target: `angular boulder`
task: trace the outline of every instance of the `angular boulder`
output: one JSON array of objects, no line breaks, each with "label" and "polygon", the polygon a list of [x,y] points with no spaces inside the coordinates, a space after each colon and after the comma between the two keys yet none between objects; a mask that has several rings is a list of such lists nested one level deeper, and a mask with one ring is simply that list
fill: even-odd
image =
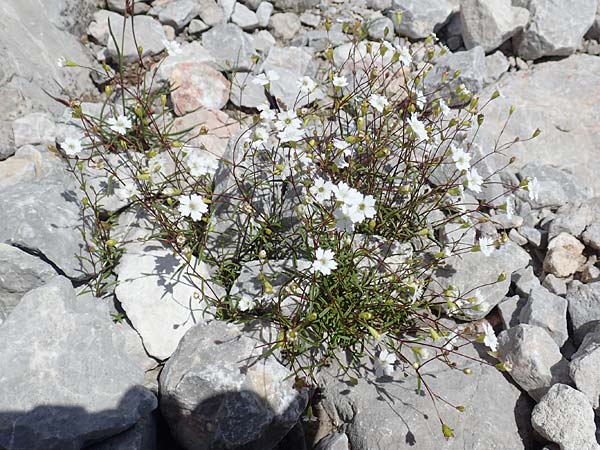
[{"label": "angular boulder", "polygon": [[244,334],[238,326],[216,321],[206,324],[200,324],[187,331],[176,351],[166,364],[160,376],[161,395],[160,408],[178,442],[187,450],[211,450],[216,449],[263,450],[273,448],[297,422],[307,403],[309,393],[305,390],[299,391],[294,388],[294,379],[290,371],[278,362],[274,356],[258,359],[265,350],[263,343]]},{"label": "angular boulder", "polygon": [[391,9],[388,14],[394,23],[397,34],[413,39],[421,39],[425,38],[443,26],[449,19],[453,12],[453,8],[450,2],[446,0],[393,0]]},{"label": "angular boulder", "polygon": [[5,368],[0,375],[0,448],[36,450],[78,450],[84,446],[125,431],[156,408],[157,402],[155,396],[143,387],[143,369],[131,360],[123,349],[124,343],[121,335],[114,332],[107,305],[95,299],[77,297],[70,281],[62,277],[57,277],[40,287],[27,293],[0,329],[0,365]]}]

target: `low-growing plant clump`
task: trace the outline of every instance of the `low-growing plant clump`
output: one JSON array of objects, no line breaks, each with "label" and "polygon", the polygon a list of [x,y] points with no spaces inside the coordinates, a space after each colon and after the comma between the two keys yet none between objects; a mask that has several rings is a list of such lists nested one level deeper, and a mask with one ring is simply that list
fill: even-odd
[{"label": "low-growing plant clump", "polygon": [[[323,51],[319,77],[297,79],[299,93],[295,104],[283,104],[270,93],[270,84],[281,75],[271,70],[257,76],[254,82],[263,86],[269,99],[255,114],[244,116],[224,155],[214,155],[214,149],[194,145],[196,135],[211,132],[201,127],[176,131],[169,98],[176,86],[158,85],[142,58],[135,67],[104,67],[105,105],[99,116],[87,113],[75,98],[67,101],[73,117],[81,120],[85,136],[66,138],[58,150],[68,160],[81,185],[86,222],[83,228],[96,274],[89,287],[99,296],[106,290],[127,243],[114,235],[116,213],[106,206],[117,199],[117,212],[137,208],[154,228],[146,238],[160,241],[188,263],[180,267],[197,281],[197,302],[211,300],[207,307],[217,319],[240,323],[263,322],[276,331],[265,347],[265,355],[277,352],[296,374],[298,386],[312,383],[320,367],[336,362],[352,381],[351,367],[369,362],[377,378],[391,375],[395,368],[419,374],[430,361],[441,360],[453,368],[452,355],[461,355],[461,346],[473,339],[480,339],[493,353],[496,349],[495,333],[487,322],[475,335],[456,328],[445,317],[455,318],[490,309],[478,290],[463,292],[453,286],[440,288],[434,273],[453,259],[470,252],[494,253],[507,239],[506,235],[494,240],[482,233],[480,225],[492,220],[487,213],[492,206],[480,194],[498,179],[497,172],[484,173],[486,158],[501,158],[514,140],[489,149],[478,149],[472,142],[484,120],[485,107],[492,99],[479,99],[462,84],[445,94],[459,75],[451,73],[436,86],[426,80],[441,52],[431,37],[417,51],[388,43],[361,41],[361,26],[345,30],[354,35],[353,44]],[[513,192],[521,188],[536,196],[536,180],[525,180],[519,185],[502,185],[493,207],[514,214]],[[476,245],[460,238],[448,239],[447,227],[459,230],[458,235],[477,232]],[[242,272],[251,274],[252,289],[236,281]],[[168,53],[178,53],[177,43],[169,43]],[[209,280],[199,265],[211,267]],[[443,423],[443,432],[448,438],[453,431]],[[227,294],[217,295],[216,284]],[[442,398],[430,392],[433,400]]]}]

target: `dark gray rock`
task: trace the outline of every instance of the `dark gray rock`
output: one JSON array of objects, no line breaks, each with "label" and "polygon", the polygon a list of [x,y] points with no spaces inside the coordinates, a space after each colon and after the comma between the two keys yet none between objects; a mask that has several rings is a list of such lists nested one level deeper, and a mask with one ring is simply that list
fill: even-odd
[{"label": "dark gray rock", "polygon": [[335,433],[326,436],[320,440],[314,448],[314,450],[350,450],[348,438],[345,433]]},{"label": "dark gray rock", "polygon": [[265,350],[263,343],[246,335],[236,326],[216,321],[207,324],[199,324],[187,332],[176,351],[166,364],[160,377],[161,393],[160,408],[178,442],[188,450],[229,449],[262,450],[274,447],[297,422],[307,403],[308,397],[306,390],[298,391],[293,387],[294,381],[289,370],[280,364],[272,355],[262,359],[258,359]]},{"label": "dark gray rock", "polygon": [[156,450],[157,437],[156,434],[156,419],[154,415],[150,415],[140,419],[133,427],[124,432],[99,443],[86,448],[86,450]]},{"label": "dark gray rock", "polygon": [[9,449],[46,450],[77,450],[86,445],[125,431],[156,408],[156,397],[143,387],[143,369],[132,361],[123,350],[124,342],[121,335],[113,332],[113,325],[105,303],[77,297],[69,281],[62,277],[57,277],[44,285],[27,293],[0,329],[0,362],[3,367],[11,367],[0,375],[0,447]]}]

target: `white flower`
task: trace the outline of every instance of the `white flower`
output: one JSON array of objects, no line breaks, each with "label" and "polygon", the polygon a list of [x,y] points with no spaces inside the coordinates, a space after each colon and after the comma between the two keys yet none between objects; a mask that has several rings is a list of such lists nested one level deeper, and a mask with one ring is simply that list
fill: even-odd
[{"label": "white flower", "polygon": [[277,137],[280,139],[281,143],[294,142],[301,141],[304,137],[304,131],[300,129],[293,126],[288,126],[283,130],[277,133]]},{"label": "white flower", "polygon": [[374,362],[375,373],[377,378],[385,376],[392,376],[394,371],[394,365],[397,359],[395,354],[389,352],[384,348],[375,359]]},{"label": "white flower", "polygon": [[237,304],[237,308],[241,311],[247,311],[253,309],[255,304],[254,300],[251,296],[247,294],[243,294],[239,300]]},{"label": "white flower", "polygon": [[485,237],[480,237],[478,241],[478,244],[480,248],[480,250],[484,255],[485,256],[489,256],[493,253],[495,249],[495,245],[493,240],[491,238]]},{"label": "white flower", "polygon": [[62,68],[65,67],[66,63],[67,62],[65,57],[64,56],[60,56],[62,57],[57,58],[57,66]]},{"label": "white flower", "polygon": [[287,127],[292,127],[298,129],[302,126],[302,122],[297,116],[294,110],[289,110],[287,111],[283,111],[277,114],[277,120],[274,125],[277,130],[281,131]]},{"label": "white flower", "polygon": [[270,84],[271,82],[279,80],[280,78],[277,72],[273,71],[274,70],[269,70],[264,74],[260,74],[255,77],[252,81],[253,84],[261,85],[264,86]]},{"label": "white flower", "polygon": [[506,215],[509,220],[511,220],[515,214],[515,200],[513,195],[509,195],[506,200]]},{"label": "white flower", "polygon": [[338,201],[345,205],[350,205],[358,202],[361,198],[362,194],[355,189],[343,182],[341,182],[334,186],[334,193]]},{"label": "white flower", "polygon": [[61,142],[61,147],[65,153],[69,156],[73,156],[81,152],[82,148],[81,142],[78,138],[72,137],[66,137],[62,143]]},{"label": "white flower", "polygon": [[265,127],[257,127],[254,131],[251,146],[256,149],[264,146],[267,144],[269,137],[269,130]]},{"label": "white flower", "polygon": [[374,197],[370,195],[364,196],[361,193],[353,198],[350,202],[346,204],[347,212],[348,216],[356,223],[361,222],[366,218],[371,218],[375,217],[376,213],[375,205],[375,201]]},{"label": "white flower", "polygon": [[443,99],[440,99],[439,101],[439,105],[442,115],[445,117],[449,116],[451,114],[451,110],[450,108]]},{"label": "white flower", "polygon": [[332,82],[332,84],[336,87],[342,88],[348,86],[348,82],[345,76],[334,76]]},{"label": "white flower", "polygon": [[466,174],[467,182],[467,187],[474,192],[478,192],[478,193],[482,191],[483,178],[478,174],[477,168],[473,168]]},{"label": "white flower", "polygon": [[297,85],[299,89],[302,94],[308,94],[312,92],[316,89],[317,85],[310,77],[306,76],[304,76],[297,81]]},{"label": "white flower", "polygon": [[498,345],[498,341],[495,333],[492,326],[486,320],[483,324],[484,337],[483,342],[490,350],[494,352],[497,351]]},{"label": "white flower", "polygon": [[127,130],[132,127],[132,122],[128,117],[124,115],[120,115],[120,116],[116,118],[112,117],[107,120],[108,125],[109,123],[109,128],[113,131],[122,135],[126,134]]},{"label": "white flower", "polygon": [[195,150],[191,150],[186,156],[184,160],[192,176],[199,177],[206,175],[214,175],[218,168],[218,162],[216,158],[210,154],[202,151]]},{"label": "white flower", "polygon": [[318,272],[324,275],[328,275],[337,268],[337,263],[334,258],[334,254],[332,250],[325,250],[321,248],[317,248],[315,254],[317,258],[313,261],[312,268],[312,272]]},{"label": "white flower", "polygon": [[385,96],[376,94],[372,94],[369,98],[368,103],[375,109],[379,112],[382,113],[384,109],[389,103],[389,102]]},{"label": "white flower", "polygon": [[464,83],[459,85],[458,90],[457,88],[458,93],[468,96],[472,94],[470,90],[466,87]]},{"label": "white flower", "polygon": [[416,101],[416,105],[419,110],[423,110],[426,104],[427,100],[426,96],[424,94],[421,90],[416,90],[415,93]]},{"label": "white flower", "polygon": [[201,220],[204,213],[208,212],[208,207],[203,200],[201,196],[193,194],[189,196],[183,196],[179,198],[180,204],[178,209],[182,216],[189,216],[192,220],[197,221]]},{"label": "white flower", "polygon": [[410,53],[409,48],[405,46],[398,46],[397,49],[399,56],[399,60],[403,66],[407,67],[408,65],[409,67],[412,62],[412,57]]},{"label": "white flower", "polygon": [[527,186],[529,199],[532,200],[537,201],[539,197],[539,183],[536,177],[532,177],[534,178],[529,178],[528,181]]},{"label": "white flower", "polygon": [[257,107],[257,109],[262,112],[260,112],[260,118],[265,122],[270,122],[276,119],[276,111],[270,108],[270,103],[266,102]]},{"label": "white flower", "polygon": [[467,153],[461,148],[457,148],[453,145],[451,145],[452,158],[454,162],[457,169],[461,171],[470,169],[470,165],[471,155]]},{"label": "white flower", "polygon": [[314,182],[313,186],[310,187],[309,191],[318,202],[321,203],[325,201],[330,199],[334,188],[334,186],[330,181],[326,181],[319,177],[317,177]]},{"label": "white flower", "polygon": [[426,129],[424,123],[419,120],[417,114],[413,113],[408,121],[408,124],[413,132],[416,136],[419,141],[428,140],[428,134]]},{"label": "white flower", "polygon": [[171,41],[164,39],[163,38],[162,43],[168,55],[173,55],[180,54],[182,53],[181,44],[175,40]]}]

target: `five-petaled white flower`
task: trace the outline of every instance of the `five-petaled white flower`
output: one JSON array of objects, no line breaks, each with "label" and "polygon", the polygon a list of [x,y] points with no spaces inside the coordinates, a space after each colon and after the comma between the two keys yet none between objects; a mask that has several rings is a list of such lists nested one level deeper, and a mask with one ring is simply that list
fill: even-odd
[{"label": "five-petaled white flower", "polygon": [[254,308],[255,302],[253,298],[249,295],[247,294],[243,294],[239,300],[237,304],[237,308],[241,311],[246,311],[250,310]]},{"label": "five-petaled white flower", "polygon": [[492,239],[488,237],[483,236],[479,238],[478,243],[480,250],[484,255],[485,256],[489,256],[493,253],[495,249],[495,245],[493,240]]},{"label": "five-petaled white flower", "polygon": [[483,328],[484,334],[483,343],[493,352],[497,351],[498,345],[498,340],[492,326],[486,320],[483,324]]},{"label": "five-petaled white flower", "polygon": [[309,76],[304,76],[298,80],[297,85],[300,91],[300,93],[304,94],[308,94],[312,92],[316,89],[317,85]]},{"label": "five-petaled white flower", "polygon": [[528,181],[527,186],[529,199],[532,200],[537,201],[539,197],[539,187],[540,189],[539,183],[536,177],[532,177],[534,178],[529,178]]},{"label": "five-petaled white flower", "polygon": [[334,76],[332,82],[332,83],[335,87],[342,88],[348,86],[348,82],[345,76]]},{"label": "five-petaled white flower", "polygon": [[375,204],[375,198],[371,195],[363,196],[365,195],[360,194],[360,196],[356,196],[356,198],[351,200],[351,202],[346,206],[348,215],[355,223],[362,222],[366,218],[371,218],[375,217],[376,213]]},{"label": "five-petaled white flower", "polygon": [[389,102],[387,98],[385,96],[377,94],[372,94],[369,98],[368,103],[376,110],[381,113],[383,113],[385,107],[388,106]]},{"label": "five-petaled white flower", "polygon": [[281,143],[293,142],[297,142],[303,139],[305,135],[303,130],[296,128],[292,126],[288,126],[283,130],[277,133],[277,137],[280,139]]},{"label": "five-petaled white flower", "polygon": [[321,203],[325,201],[330,199],[334,186],[330,181],[327,181],[319,177],[315,179],[314,185],[310,187],[309,191],[318,202]]},{"label": "five-petaled white flower", "polygon": [[413,113],[408,120],[408,124],[413,132],[416,136],[419,141],[428,140],[428,134],[426,129],[424,123],[419,120],[417,114]]},{"label": "five-petaled white flower", "polygon": [[260,118],[265,122],[269,122],[274,121],[277,115],[275,110],[271,109],[270,105],[267,101],[257,107],[257,108],[260,112]]},{"label": "five-petaled white flower", "polygon": [[168,55],[173,55],[180,54],[182,53],[181,44],[178,42],[174,40],[170,41],[166,39],[162,39],[162,43]]},{"label": "five-petaled white flower", "polygon": [[180,204],[178,209],[182,216],[189,216],[192,220],[197,221],[201,220],[204,213],[208,212],[208,206],[203,200],[201,196],[193,194],[189,196],[183,196],[179,198]]},{"label": "five-petaled white flower", "polygon": [[476,168],[472,168],[466,175],[467,183],[466,187],[475,192],[480,193],[482,190],[483,178],[479,174]]},{"label": "five-petaled white flower", "polygon": [[199,177],[206,175],[214,175],[218,168],[218,160],[210,154],[196,149],[190,149],[184,160],[192,176]]},{"label": "five-petaled white flower", "polygon": [[126,115],[121,115],[116,118],[112,117],[107,120],[108,125],[109,123],[109,128],[113,131],[122,135],[126,134],[127,130],[132,127],[132,122]]},{"label": "five-petaled white flower", "polygon": [[338,201],[347,206],[355,203],[360,200],[361,193],[344,182],[339,182],[334,188],[334,193]]},{"label": "five-petaled white flower", "polygon": [[470,165],[471,155],[465,152],[462,148],[458,148],[452,145],[451,146],[452,158],[454,162],[457,169],[461,171],[470,169]]},{"label": "five-petaled white flower", "polygon": [[397,49],[399,57],[399,60],[403,66],[407,67],[411,65],[412,61],[412,57],[408,48],[409,47],[403,46],[398,46]]},{"label": "five-petaled white flower", "polygon": [[337,267],[337,263],[334,258],[334,254],[332,250],[327,249],[317,248],[315,254],[316,258],[313,262],[312,267],[312,272],[318,272],[324,275],[328,275],[332,273]]},{"label": "five-petaled white flower", "polygon": [[379,378],[385,376],[392,376],[394,371],[394,365],[397,359],[395,354],[388,352],[387,349],[382,349],[379,354],[374,361],[374,365],[376,377]]},{"label": "five-petaled white flower", "polygon": [[340,232],[352,233],[354,230],[354,222],[347,212],[347,208],[343,207],[335,209],[333,214],[336,221],[336,230]]},{"label": "five-petaled white flower", "polygon": [[61,142],[61,147],[65,153],[69,156],[74,156],[82,151],[82,147],[80,139],[73,137],[66,137],[62,143]]},{"label": "five-petaled white flower", "polygon": [[266,73],[257,75],[252,81],[252,83],[259,85],[265,86],[269,84],[274,81],[276,81],[280,79],[279,75],[276,71],[272,70],[268,70]]}]

